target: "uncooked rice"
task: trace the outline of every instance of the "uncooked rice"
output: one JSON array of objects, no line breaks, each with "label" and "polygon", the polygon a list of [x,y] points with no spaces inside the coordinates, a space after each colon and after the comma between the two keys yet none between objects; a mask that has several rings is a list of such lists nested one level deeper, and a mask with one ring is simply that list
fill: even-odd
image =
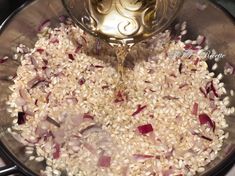
[{"label": "uncooked rice", "polygon": [[[70,176],[123,176],[127,175],[134,176],[181,176],[185,175],[190,176],[203,171],[206,165],[215,159],[222,146],[223,140],[229,136],[223,130],[228,126],[224,117],[234,112],[234,108],[227,108],[230,99],[221,97],[226,91],[220,81],[221,76],[215,78],[213,73],[208,71],[206,60],[200,53],[204,49],[187,49],[190,42],[185,43],[178,40],[171,39],[169,31],[159,34],[153,39],[136,45],[127,58],[126,76],[124,85],[125,90],[118,93],[115,98],[116,87],[119,76],[115,68],[116,59],[112,48],[86,34],[74,24],[60,24],[60,27],[52,29],[47,27],[40,34],[34,48],[30,49],[22,45],[17,49],[21,64],[18,68],[14,83],[10,88],[12,92],[8,102],[9,111],[14,118],[13,125],[9,130],[15,138],[25,145],[25,152],[29,159],[40,162],[44,160],[48,166],[40,174],[50,176],[65,173]],[[189,57],[181,54],[189,50],[193,53]],[[180,55],[171,55],[177,51]],[[182,34],[187,33],[184,27]]]}]

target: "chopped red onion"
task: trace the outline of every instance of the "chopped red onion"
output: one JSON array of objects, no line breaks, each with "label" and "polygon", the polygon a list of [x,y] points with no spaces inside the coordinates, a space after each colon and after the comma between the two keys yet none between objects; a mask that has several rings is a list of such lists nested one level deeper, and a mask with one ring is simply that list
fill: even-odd
[{"label": "chopped red onion", "polygon": [[197,57],[195,61],[194,60],[194,65],[198,65],[198,64],[200,60],[198,57]]},{"label": "chopped red onion", "polygon": [[217,109],[217,105],[216,105],[214,100],[211,100],[210,103],[210,108],[212,109],[212,113]]},{"label": "chopped red onion", "polygon": [[217,91],[214,86],[213,81],[211,81],[207,83],[206,88],[206,93],[208,94],[212,91],[216,97],[219,97],[218,93],[217,92]]},{"label": "chopped red onion", "polygon": [[199,107],[198,103],[194,103],[192,111],[192,115],[197,115],[198,113],[198,107]]},{"label": "chopped red onion", "polygon": [[57,37],[52,37],[54,38],[50,39],[50,43],[55,44],[55,43],[59,43],[59,41]]},{"label": "chopped red onion", "polygon": [[100,54],[101,45],[100,44],[100,40],[98,38],[96,41],[95,53],[98,55]]},{"label": "chopped red onion", "polygon": [[46,103],[49,103],[49,99],[50,101],[49,97],[51,96],[51,92],[49,92],[46,97]]},{"label": "chopped red onion", "polygon": [[126,167],[122,167],[122,176],[128,176],[128,174],[129,166],[124,166]]},{"label": "chopped red onion", "polygon": [[38,99],[36,99],[34,104],[36,105],[34,106],[38,106]]},{"label": "chopped red onion", "polygon": [[60,17],[58,18],[60,22],[65,23],[68,18],[68,16],[64,15],[60,15],[62,16],[58,16]]},{"label": "chopped red onion", "polygon": [[0,64],[2,64],[6,62],[9,58],[10,57],[6,56],[1,58],[0,59]]},{"label": "chopped red onion", "polygon": [[149,74],[153,74],[155,72],[154,69],[149,69],[148,72]]},{"label": "chopped red onion", "polygon": [[201,125],[207,124],[210,128],[214,129],[215,127],[215,125],[211,119],[207,114],[200,114],[199,116],[199,120]]},{"label": "chopped red onion", "polygon": [[35,114],[36,113],[28,108],[29,107],[23,106],[22,108],[24,113],[29,116],[34,116]]},{"label": "chopped red onion", "polygon": [[13,80],[17,77],[17,76],[16,72],[15,74],[11,76],[12,77],[8,79]]},{"label": "chopped red onion", "polygon": [[43,65],[42,70],[46,70],[47,68],[47,66],[44,66]]},{"label": "chopped red onion", "polygon": [[29,99],[28,98],[28,96],[25,89],[21,88],[20,87],[19,92],[20,97],[24,99],[25,100]]},{"label": "chopped red onion", "polygon": [[83,78],[79,79],[79,83],[78,81],[79,85],[81,85],[85,84],[86,81],[85,78]]},{"label": "chopped red onion", "polygon": [[35,144],[34,145],[38,143],[41,138],[39,137],[34,140],[25,139],[25,141],[31,144]]},{"label": "chopped red onion", "polygon": [[88,135],[86,134],[101,132],[102,130],[103,129],[99,126],[95,124],[91,125],[81,130],[80,133],[83,135]]},{"label": "chopped red onion", "polygon": [[104,68],[104,66],[100,65],[93,65],[93,64],[90,66],[97,68]]},{"label": "chopped red onion", "polygon": [[182,74],[183,64],[181,63],[180,62],[178,70],[180,74]]},{"label": "chopped red onion", "polygon": [[212,139],[203,135],[199,136],[203,139],[204,139],[208,141],[214,141]]},{"label": "chopped red onion", "polygon": [[137,160],[144,160],[154,158],[154,156],[152,155],[138,154],[133,154],[134,159]]},{"label": "chopped red onion", "polygon": [[47,130],[43,129],[38,125],[35,131],[35,134],[39,136],[40,137],[44,136],[47,132]]},{"label": "chopped red onion", "polygon": [[[49,68],[45,67],[44,71],[46,75],[47,78],[49,79],[51,76],[52,70]],[[43,69],[43,68],[42,67],[42,69]]]},{"label": "chopped red onion", "polygon": [[64,129],[62,130],[58,130],[53,132],[54,136],[54,140],[59,144],[62,144],[64,141],[65,133]]},{"label": "chopped red onion", "polygon": [[78,43],[76,49],[75,48],[75,53],[79,53],[79,52],[83,46],[82,44]]},{"label": "chopped red onion", "polygon": [[107,85],[103,86],[102,85],[102,89],[108,89],[110,87]]},{"label": "chopped red onion", "polygon": [[233,65],[227,62],[226,61],[224,68],[224,74],[229,75],[230,75],[234,74],[235,70]]},{"label": "chopped red onion", "polygon": [[174,173],[172,169],[167,170],[163,171],[162,172],[163,176],[170,176],[174,174],[172,173]]},{"label": "chopped red onion", "polygon": [[150,92],[154,92],[152,93],[156,92],[156,91],[150,88],[150,90],[149,88]]},{"label": "chopped red onion", "polygon": [[210,101],[214,101],[215,99],[215,94],[213,92],[209,92],[208,95],[208,97]]},{"label": "chopped red onion", "polygon": [[188,50],[193,48],[193,45],[191,44],[186,44],[184,47],[185,50]]},{"label": "chopped red onion", "polygon": [[59,159],[60,157],[60,144],[56,143],[55,144],[54,149],[55,151],[53,153],[53,158],[55,159]]},{"label": "chopped red onion", "polygon": [[153,128],[151,124],[148,124],[140,126],[137,127],[139,132],[144,135],[149,133],[152,132],[153,132]]},{"label": "chopped red onion", "polygon": [[205,36],[200,35],[196,38],[198,39],[196,40],[198,45],[201,46],[203,46],[205,44],[206,38]]},{"label": "chopped red onion", "polygon": [[38,76],[35,77],[27,83],[27,86],[30,88],[34,88],[35,87],[40,83],[44,81],[45,81],[45,80]]},{"label": "chopped red onion", "polygon": [[36,68],[38,68],[38,64],[34,57],[32,56],[30,56],[31,64]]},{"label": "chopped red onion", "polygon": [[83,116],[83,120],[84,119],[94,120],[94,116],[93,116],[89,114],[85,113]]},{"label": "chopped red onion", "polygon": [[145,105],[143,106],[139,105],[138,104],[137,109],[132,115],[133,116],[135,116],[145,109],[147,106]]},{"label": "chopped red onion", "polygon": [[110,156],[102,155],[101,155],[98,160],[97,166],[100,167],[107,167],[105,168],[110,167],[111,163],[111,157]]},{"label": "chopped red onion", "polygon": [[20,97],[15,100],[15,104],[18,106],[23,106],[27,103],[26,100]]},{"label": "chopped red onion", "polygon": [[186,50],[192,50],[196,51],[200,49],[196,48],[193,44],[186,44],[184,48]]},{"label": "chopped red onion", "polygon": [[188,86],[188,84],[186,83],[179,85],[179,89],[181,89]]},{"label": "chopped red onion", "polygon": [[173,73],[172,73],[168,76],[174,77],[172,78],[177,78],[177,76]]},{"label": "chopped red onion", "polygon": [[38,30],[38,32],[42,32],[44,28],[49,27],[51,23],[52,22],[48,19],[44,21],[39,25]]},{"label": "chopped red onion", "polygon": [[38,48],[35,50],[41,54],[45,51],[45,50],[41,48]]},{"label": "chopped red onion", "polygon": [[26,118],[27,114],[26,116],[25,112],[18,112],[18,120],[17,121],[18,125],[21,125],[26,123]]},{"label": "chopped red onion", "polygon": [[51,117],[47,116],[46,120],[50,123],[59,128],[60,128],[61,124],[60,126],[60,123],[59,123],[53,119]]},{"label": "chopped red onion", "polygon": [[71,60],[75,60],[74,56],[72,55],[74,54],[68,54],[68,58]]},{"label": "chopped red onion", "polygon": [[120,103],[125,101],[126,99],[127,101],[127,95],[120,91],[118,91],[115,97],[114,103]]},{"label": "chopped red onion", "polygon": [[48,60],[44,59],[43,60],[43,61],[46,67],[48,64]]},{"label": "chopped red onion", "polygon": [[175,149],[173,147],[172,149],[166,152],[165,155],[166,158],[169,159],[173,156],[173,153]]},{"label": "chopped red onion", "polygon": [[83,36],[81,36],[81,37],[85,44],[87,44],[87,41],[85,37]]},{"label": "chopped red onion", "polygon": [[50,138],[48,137],[52,137],[54,139],[55,138],[53,133],[50,131],[49,131],[44,135],[44,139],[42,140],[46,141]]},{"label": "chopped red onion", "polygon": [[80,125],[83,121],[83,115],[79,114],[76,115],[71,118],[73,124],[76,126]]},{"label": "chopped red onion", "polygon": [[216,124],[214,120],[213,123],[213,130],[212,128],[213,132],[215,132],[216,126]]},{"label": "chopped red onion", "polygon": [[203,94],[205,98],[207,97],[207,93],[205,91],[201,86],[199,89],[202,94]]},{"label": "chopped red onion", "polygon": [[164,96],[163,99],[172,100],[178,100],[179,98],[171,96]]}]

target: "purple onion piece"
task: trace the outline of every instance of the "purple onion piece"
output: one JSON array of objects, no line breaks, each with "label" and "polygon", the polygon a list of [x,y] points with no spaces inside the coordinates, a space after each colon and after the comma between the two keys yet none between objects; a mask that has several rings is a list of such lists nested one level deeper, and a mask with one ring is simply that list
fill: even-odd
[{"label": "purple onion piece", "polygon": [[47,20],[44,21],[39,25],[37,30],[39,31],[37,32],[42,32],[43,29],[49,26],[50,26],[51,22],[48,18]]},{"label": "purple onion piece", "polygon": [[207,114],[200,114],[199,116],[199,120],[201,125],[207,124],[210,128],[214,129],[215,128],[215,124]]},{"label": "purple onion piece", "polygon": [[80,133],[84,135],[86,135],[92,133],[102,132],[103,131],[101,127],[95,124],[93,125],[91,125],[87,127],[86,128],[81,130]]},{"label": "purple onion piece", "polygon": [[18,112],[18,122],[17,120],[18,125],[21,125],[26,123],[26,113],[24,112]]},{"label": "purple onion piece", "polygon": [[67,15],[60,15],[62,16],[58,16],[60,17],[58,18],[60,22],[65,23],[67,21],[68,17]]},{"label": "purple onion piece", "polygon": [[83,116],[83,119],[87,119],[94,120],[94,116],[91,115],[87,113],[86,112]]},{"label": "purple onion piece", "polygon": [[180,74],[182,74],[183,64],[181,62],[178,69]]},{"label": "purple onion piece", "polygon": [[214,141],[212,139],[203,135],[199,136],[203,139],[204,139],[211,142],[212,141]]},{"label": "purple onion piece", "polygon": [[153,132],[153,128],[151,124],[145,124],[147,125],[142,125],[137,127],[137,128],[140,134],[141,133],[143,135],[147,134],[151,132]]},{"label": "purple onion piece", "polygon": [[143,106],[139,105],[138,104],[137,109],[132,115],[133,116],[135,116],[145,109],[147,106],[145,105]]},{"label": "purple onion piece", "polygon": [[135,160],[144,160],[154,158],[154,156],[152,155],[138,154],[133,154],[134,161]]},{"label": "purple onion piece", "polygon": [[110,156],[102,155],[101,155],[98,160],[97,166],[100,167],[106,167],[106,168],[110,167],[111,163],[111,157]]},{"label": "purple onion piece", "polygon": [[47,116],[46,120],[50,123],[59,128],[60,128],[61,124],[60,126],[60,123],[59,123],[53,119],[51,117]]},{"label": "purple onion piece", "polygon": [[9,59],[8,56],[6,56],[1,58],[0,59],[0,64],[3,64],[4,63]]},{"label": "purple onion piece", "polygon": [[44,21],[38,26],[38,32],[42,32],[44,28],[45,28],[51,25],[51,21],[48,19]]},{"label": "purple onion piece", "polygon": [[74,57],[73,54],[68,54],[68,58],[73,61],[74,60],[76,59]]},{"label": "purple onion piece", "polygon": [[77,42],[77,46],[75,50],[75,53],[79,53],[79,52],[83,46],[83,45]]},{"label": "purple onion piece", "polygon": [[86,81],[85,78],[81,78],[78,83],[80,84],[78,85],[81,85],[85,84]]},{"label": "purple onion piece", "polygon": [[54,147],[55,151],[53,154],[53,158],[55,159],[59,159],[60,157],[60,147],[61,149],[60,144],[56,143]]}]

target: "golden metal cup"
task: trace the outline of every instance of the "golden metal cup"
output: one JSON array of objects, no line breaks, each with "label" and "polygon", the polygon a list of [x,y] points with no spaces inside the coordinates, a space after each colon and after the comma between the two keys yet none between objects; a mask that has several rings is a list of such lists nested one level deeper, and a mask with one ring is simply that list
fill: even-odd
[{"label": "golden metal cup", "polygon": [[132,45],[153,35],[163,30],[173,21],[180,9],[184,1],[185,0],[62,0],[63,3],[66,9],[75,22],[83,29],[87,32],[95,36],[105,40],[111,45],[118,44],[128,45]]}]

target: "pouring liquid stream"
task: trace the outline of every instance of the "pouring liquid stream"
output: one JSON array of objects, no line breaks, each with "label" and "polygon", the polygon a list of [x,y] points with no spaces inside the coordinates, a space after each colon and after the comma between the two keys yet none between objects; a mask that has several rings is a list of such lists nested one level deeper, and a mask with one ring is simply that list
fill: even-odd
[{"label": "pouring liquid stream", "polygon": [[119,77],[116,87],[116,91],[123,91],[125,89],[124,84],[126,79],[125,74],[125,68],[124,64],[126,57],[128,54],[130,50],[130,47],[127,45],[123,45],[125,46],[117,46],[115,47],[117,60],[117,71],[119,75]]},{"label": "pouring liquid stream", "polygon": [[169,24],[175,17],[182,5],[184,0],[122,0],[85,0],[87,1],[79,0],[62,0],[68,12],[75,21],[80,26],[88,32],[103,39],[104,40],[116,49],[117,63],[117,70],[119,75],[119,79],[116,86],[116,91],[121,90],[119,91],[125,90],[125,86],[126,79],[124,63],[126,57],[130,50],[133,45],[158,33],[168,26]]}]

